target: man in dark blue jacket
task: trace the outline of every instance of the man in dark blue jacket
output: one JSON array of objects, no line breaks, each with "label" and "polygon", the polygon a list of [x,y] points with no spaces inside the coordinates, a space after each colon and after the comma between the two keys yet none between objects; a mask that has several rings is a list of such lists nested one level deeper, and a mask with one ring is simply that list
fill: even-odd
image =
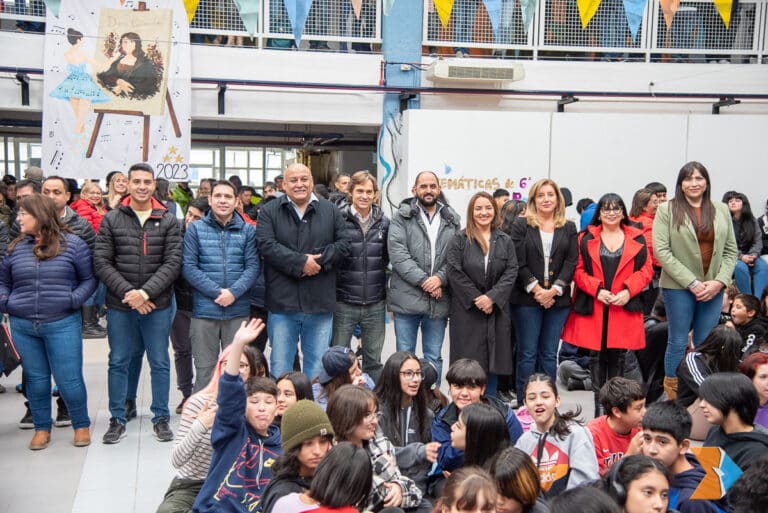
[{"label": "man in dark blue jacket", "polygon": [[255,229],[235,211],[237,192],[231,182],[219,181],[214,184],[209,199],[210,209],[200,222],[190,224],[185,233],[182,272],[184,277],[193,287],[193,308],[190,332],[196,376],[194,390],[198,391],[208,384],[215,368],[220,351],[230,343],[241,323],[248,319],[250,311],[250,289],[260,271],[260,261],[257,253]]},{"label": "man in dark blue jacket", "polygon": [[127,420],[126,407],[129,367],[132,355],[146,351],[151,370],[151,376],[153,425],[156,438],[161,441],[170,441],[174,437],[168,423],[170,415],[168,405],[170,382],[170,363],[168,351],[173,284],[180,272],[182,245],[179,222],[162,204],[153,198],[155,187],[154,170],[147,164],[141,163],[132,165],[128,172],[128,196],[104,217],[97,238],[93,264],[98,276],[107,286],[109,357],[108,383],[109,393],[110,425],[102,440],[105,444],[115,444],[125,437]]},{"label": "man in dark blue jacket", "polygon": [[352,176],[347,186],[351,197],[351,204],[344,204],[341,210],[345,220],[347,237],[350,241],[350,254],[339,265],[336,295],[337,302],[333,320],[333,346],[348,346],[356,325],[360,325],[363,344],[363,371],[377,381],[382,368],[381,356],[385,335],[386,295],[386,271],[389,261],[387,247],[389,220],[374,202],[378,188],[375,179],[368,171],[359,171]]},{"label": "man in dark blue jacket", "polygon": [[317,198],[313,192],[313,181],[310,169],[301,164],[293,164],[286,169],[284,181],[285,195],[270,202],[260,210],[257,227],[258,250],[264,259],[266,286],[266,306],[269,313],[267,327],[271,343],[270,366],[272,374],[276,376],[291,370],[299,338],[301,338],[305,374],[311,378],[318,374],[322,355],[330,345],[333,313],[336,305],[336,268],[349,252],[349,243],[345,234],[345,223],[340,211],[329,201]]}]

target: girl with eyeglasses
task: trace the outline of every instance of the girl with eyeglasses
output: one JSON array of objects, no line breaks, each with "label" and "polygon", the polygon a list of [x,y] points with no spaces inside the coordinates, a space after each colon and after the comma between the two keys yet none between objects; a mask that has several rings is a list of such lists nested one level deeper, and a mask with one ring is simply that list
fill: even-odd
[{"label": "girl with eyeglasses", "polygon": [[373,487],[368,507],[364,511],[378,512],[387,507],[398,507],[408,511],[429,511],[429,501],[422,505],[422,491],[410,478],[402,474],[396,462],[395,448],[388,438],[378,430],[380,416],[378,400],[373,392],[363,387],[347,384],[338,389],[329,400],[326,411],[334,431],[337,442],[350,442],[356,446],[365,449],[371,460],[373,471]]},{"label": "girl with eyeglasses", "polygon": [[428,407],[428,391],[424,385],[421,363],[413,353],[401,351],[391,355],[385,364],[374,391],[378,398],[381,414],[379,421],[380,430],[394,445],[398,466],[403,474],[413,479],[422,491],[426,492],[429,469],[436,460],[439,443],[431,441],[431,426],[434,414]]},{"label": "girl with eyeglasses", "polygon": [[579,255],[574,277],[576,286],[573,310],[569,316],[561,338],[572,345],[590,350],[590,365],[596,417],[600,416],[599,391],[608,379],[623,375],[626,350],[637,350],[645,347],[642,293],[649,284],[653,276],[652,262],[642,230],[630,223],[626,207],[621,197],[610,192],[600,198],[592,221],[579,236],[578,243]]}]

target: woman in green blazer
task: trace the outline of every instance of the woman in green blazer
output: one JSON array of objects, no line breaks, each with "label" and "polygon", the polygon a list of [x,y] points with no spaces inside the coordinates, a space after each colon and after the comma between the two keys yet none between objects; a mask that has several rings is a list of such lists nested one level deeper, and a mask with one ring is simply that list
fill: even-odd
[{"label": "woman in green blazer", "polygon": [[737,257],[737,248],[730,214],[726,205],[710,200],[711,186],[709,175],[705,167],[699,162],[689,162],[682,167],[678,175],[674,198],[659,206],[653,226],[653,237],[655,254],[662,267],[660,282],[669,322],[667,347],[665,355],[665,370],[664,387],[670,399],[676,398],[677,383],[676,370],[685,353],[689,331],[693,328],[693,342],[695,346],[701,343],[718,322],[722,301],[723,288],[730,284]]}]

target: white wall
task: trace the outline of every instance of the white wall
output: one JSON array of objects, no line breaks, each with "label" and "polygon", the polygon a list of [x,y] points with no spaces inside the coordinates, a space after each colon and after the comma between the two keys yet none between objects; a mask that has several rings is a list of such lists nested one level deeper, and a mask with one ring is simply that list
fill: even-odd
[{"label": "white wall", "polygon": [[[392,188],[391,197],[399,199],[409,195],[416,173],[428,169],[435,171],[444,184],[457,177],[477,179],[467,189],[457,190],[454,185],[444,188],[449,200],[464,218],[467,200],[475,191],[503,187],[508,178],[518,183],[511,189],[526,196],[526,189],[519,186],[519,177],[541,178],[546,176],[571,189],[575,201],[586,195],[596,200],[605,192],[618,192],[629,205],[635,191],[651,181],[659,181],[666,184],[672,194],[679,168],[688,160],[699,160],[709,169],[713,185],[712,196],[718,200],[726,190],[735,189],[747,194],[756,212],[762,212],[768,193],[768,148],[763,142],[768,130],[768,116],[727,116],[612,114],[431,111],[407,111],[404,117],[403,154],[399,176]],[[568,215],[576,216],[572,208]]]}]

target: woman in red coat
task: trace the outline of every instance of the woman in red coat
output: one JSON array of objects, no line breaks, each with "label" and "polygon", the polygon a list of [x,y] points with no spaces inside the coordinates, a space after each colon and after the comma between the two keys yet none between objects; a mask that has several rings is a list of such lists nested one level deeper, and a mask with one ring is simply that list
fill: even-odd
[{"label": "woman in red coat", "polygon": [[653,278],[652,264],[642,230],[630,224],[626,207],[620,196],[611,193],[605,195],[599,200],[593,219],[579,237],[579,258],[574,277],[577,290],[574,299],[574,306],[564,328],[562,339],[576,346],[591,350],[590,366],[596,408],[595,417],[599,414],[598,392],[607,379],[623,374],[625,350],[642,349],[645,345],[641,293]]},{"label": "woman in red coat", "polygon": [[73,202],[70,206],[76,213],[88,221],[96,233],[98,233],[101,221],[109,209],[104,205],[102,192],[97,182],[87,181],[83,186],[80,193],[81,198]]}]

